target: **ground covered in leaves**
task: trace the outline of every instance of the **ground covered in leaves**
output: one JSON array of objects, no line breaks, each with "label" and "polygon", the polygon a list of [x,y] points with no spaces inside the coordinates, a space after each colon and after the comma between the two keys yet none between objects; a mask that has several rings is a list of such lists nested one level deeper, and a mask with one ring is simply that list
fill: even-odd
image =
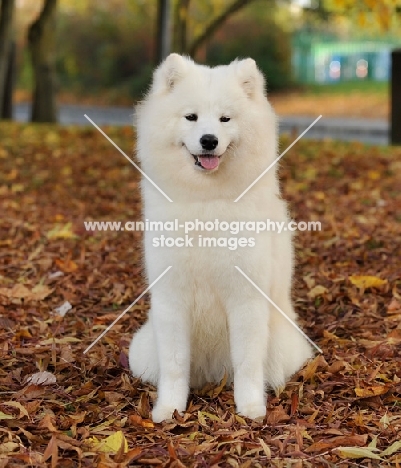
[{"label": "ground covered in leaves", "polygon": [[[293,298],[305,331],[324,351],[292,378],[280,396],[269,394],[265,420],[256,422],[235,415],[232,389],[222,385],[191,394],[187,413],[163,424],[153,424],[149,416],[156,390],[130,376],[126,352],[133,333],[145,319],[150,297],[146,297],[85,355],[82,351],[146,288],[141,265],[141,234],[130,232],[85,232],[83,220],[140,220],[140,202],[137,171],[94,129],[0,124],[0,467],[123,467],[128,466],[210,467],[293,466],[297,467],[370,466],[401,466],[401,149],[367,147],[360,144],[300,141],[285,157],[280,171],[284,195],[289,201],[296,221],[321,220],[322,232],[299,232],[296,239],[297,263]],[[125,152],[131,155],[133,135],[130,128],[104,129]]]}]

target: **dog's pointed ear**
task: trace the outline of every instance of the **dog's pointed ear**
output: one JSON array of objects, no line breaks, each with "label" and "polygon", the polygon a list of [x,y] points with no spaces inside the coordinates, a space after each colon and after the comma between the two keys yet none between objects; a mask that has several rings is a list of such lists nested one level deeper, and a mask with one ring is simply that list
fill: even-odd
[{"label": "dog's pointed ear", "polygon": [[184,76],[188,68],[188,66],[191,60],[176,53],[172,53],[163,61],[155,71],[153,76],[152,91],[157,93],[162,92],[168,92],[172,90],[180,79]]},{"label": "dog's pointed ear", "polygon": [[242,87],[247,96],[251,99],[258,95],[265,95],[265,81],[263,75],[258,68],[255,61],[251,58],[247,58],[242,60],[236,60],[229,65],[235,67],[235,71]]}]

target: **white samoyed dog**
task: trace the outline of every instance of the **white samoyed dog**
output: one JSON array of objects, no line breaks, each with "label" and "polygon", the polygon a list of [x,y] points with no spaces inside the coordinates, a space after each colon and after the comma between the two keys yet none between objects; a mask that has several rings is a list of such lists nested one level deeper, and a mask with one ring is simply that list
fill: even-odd
[{"label": "white samoyed dog", "polygon": [[[173,266],[151,289],[151,307],[147,321],[134,336],[129,351],[130,367],[134,375],[157,386],[158,396],[152,414],[155,423],[171,418],[174,411],[185,412],[190,387],[199,388],[207,382],[220,382],[225,374],[234,382],[234,396],[237,412],[249,418],[263,417],[266,412],[266,388],[279,389],[312,356],[311,347],[295,327],[285,319],[235,267],[239,266],[293,321],[297,319],[290,300],[293,265],[293,250],[290,230],[283,230],[280,234],[270,231],[240,234],[254,237],[253,243],[245,241],[235,250],[222,247],[198,246],[200,232],[193,233],[193,246],[160,247],[160,232],[145,231],[144,246],[146,272],[150,284],[167,268]],[[236,60],[226,66],[210,67],[197,64],[187,57],[172,53],[155,71],[150,92],[137,108],[137,154],[143,170],[174,202],[168,201],[146,178],[142,180],[144,218],[152,222],[168,222],[178,218],[180,226],[178,231],[163,233],[173,238],[183,237],[182,224],[192,221],[262,221],[268,219],[285,223],[289,221],[286,204],[280,197],[279,185],[274,167],[265,174],[237,203],[233,201],[277,158],[277,125],[275,115],[266,97],[264,78],[252,59]],[[216,238],[227,237],[227,230],[205,234]]]}]

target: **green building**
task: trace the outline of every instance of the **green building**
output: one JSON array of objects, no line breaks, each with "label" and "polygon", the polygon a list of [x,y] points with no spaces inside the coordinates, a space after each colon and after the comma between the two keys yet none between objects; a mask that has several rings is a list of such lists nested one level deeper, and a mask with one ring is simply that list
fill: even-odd
[{"label": "green building", "polygon": [[401,40],[370,40],[356,40],[348,41],[302,33],[295,36],[293,42],[292,67],[295,80],[300,83],[331,83],[341,81],[369,80],[374,81],[388,81],[390,74],[391,49],[401,46]]}]

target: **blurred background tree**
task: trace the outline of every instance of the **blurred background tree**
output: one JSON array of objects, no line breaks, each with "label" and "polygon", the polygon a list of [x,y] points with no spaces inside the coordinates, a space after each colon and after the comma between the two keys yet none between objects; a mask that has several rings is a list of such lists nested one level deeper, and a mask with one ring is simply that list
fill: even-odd
[{"label": "blurred background tree", "polygon": [[10,118],[10,102],[12,91],[14,52],[14,24],[15,4],[15,0],[1,0],[0,5],[0,119],[5,118]]},{"label": "blurred background tree", "polygon": [[29,27],[28,32],[28,41],[33,73],[33,90],[31,121],[35,122],[57,122],[56,97],[56,80],[54,63],[55,49],[56,14],[57,0],[44,0],[42,10],[38,16]]},{"label": "blurred background tree", "polygon": [[[54,94],[64,101],[81,102],[86,99],[103,103],[128,103],[141,98],[150,81],[152,69],[157,61],[158,9],[163,2],[170,1],[172,50],[190,55],[199,61],[213,64],[227,63],[237,57],[253,56],[266,75],[270,92],[304,84],[305,80],[313,80],[319,75],[315,69],[337,61],[335,52],[325,50],[325,65],[316,53],[317,42],[329,41],[333,50],[337,47],[334,41],[346,43],[359,37],[363,42],[385,40],[388,47],[401,39],[399,16],[395,0],[126,0],[57,0],[57,22],[55,22],[56,0],[18,0],[15,5],[18,81],[18,100],[36,100],[40,96],[50,101],[44,106],[48,115],[36,119],[54,121]],[[2,11],[0,22],[0,102],[5,93],[4,82],[5,70],[10,70],[10,57],[6,58],[9,40],[1,38],[12,37],[12,19],[14,0],[0,0]],[[309,78],[295,73],[297,60],[312,71]],[[34,105],[33,117],[39,115],[38,106]],[[46,18],[48,27],[37,28]],[[26,46],[30,36],[30,48]],[[42,83],[43,93],[38,89]],[[52,73],[53,63],[56,74]],[[39,28],[44,33],[38,35]]]}]

